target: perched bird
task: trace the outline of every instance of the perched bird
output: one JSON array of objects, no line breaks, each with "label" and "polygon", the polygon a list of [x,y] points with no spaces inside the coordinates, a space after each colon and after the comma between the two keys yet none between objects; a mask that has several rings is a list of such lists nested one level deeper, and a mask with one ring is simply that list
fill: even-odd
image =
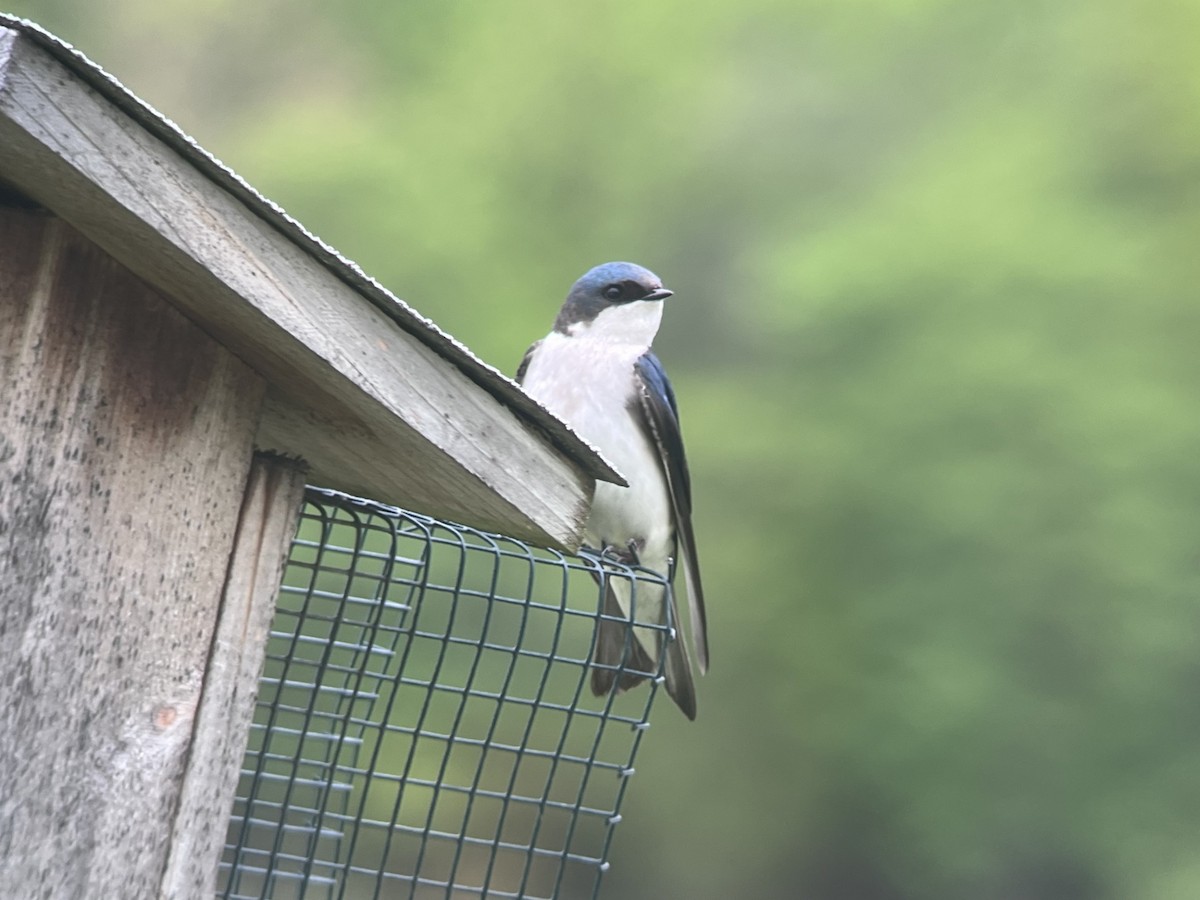
[{"label": "perched bird", "polygon": [[[708,656],[704,602],[693,531],[690,482],[673,391],[660,362],[650,349],[662,318],[663,300],[673,295],[653,272],[629,262],[610,262],[591,269],[572,286],[549,335],[529,347],[516,376],[527,392],[599,450],[629,482],[628,487],[598,482],[586,531],[587,541],[608,557],[667,575],[674,560],[682,568],[687,591],[692,636],[701,674],[707,670]],[[663,624],[669,601],[672,623],[679,624],[672,593],[655,584],[608,577],[604,614],[598,626],[593,656],[592,689],[597,696],[630,688],[658,670],[663,630],[631,625],[624,622]],[[663,668],[668,693],[691,720],[697,713],[690,657],[680,629],[668,646]]]}]

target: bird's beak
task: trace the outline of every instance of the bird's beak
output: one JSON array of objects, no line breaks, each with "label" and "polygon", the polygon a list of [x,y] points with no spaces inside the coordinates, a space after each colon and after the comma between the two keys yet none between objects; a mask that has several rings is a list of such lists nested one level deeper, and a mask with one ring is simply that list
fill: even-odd
[{"label": "bird's beak", "polygon": [[673,295],[673,291],[664,288],[660,288],[642,297],[643,300],[656,301],[664,300]]}]

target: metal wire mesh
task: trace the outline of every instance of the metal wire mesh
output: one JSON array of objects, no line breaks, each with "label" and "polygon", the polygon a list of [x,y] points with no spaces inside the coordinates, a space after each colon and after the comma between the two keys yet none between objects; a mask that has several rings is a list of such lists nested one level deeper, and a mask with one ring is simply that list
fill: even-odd
[{"label": "metal wire mesh", "polygon": [[636,751],[661,677],[620,697],[593,698],[586,688],[592,639],[602,608],[598,577],[664,583],[660,576],[590,556],[569,557],[506,538],[310,487],[281,590],[253,725],[221,867],[221,898],[319,898],[596,897]]}]

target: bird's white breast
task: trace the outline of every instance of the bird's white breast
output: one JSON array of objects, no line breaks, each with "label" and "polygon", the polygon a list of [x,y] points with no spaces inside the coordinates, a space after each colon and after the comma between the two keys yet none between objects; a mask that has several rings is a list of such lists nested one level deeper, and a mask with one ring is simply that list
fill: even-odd
[{"label": "bird's white breast", "polygon": [[[664,572],[667,559],[673,554],[672,510],[656,449],[639,426],[629,405],[637,390],[633,365],[648,347],[654,331],[642,342],[628,342],[618,328],[606,327],[603,313],[590,328],[585,326],[569,336],[554,331],[543,340],[528,364],[523,382],[526,391],[574,429],[585,440],[598,449],[630,483],[628,488],[606,483],[597,484],[588,531],[589,542],[599,547],[606,543],[622,548],[631,538],[645,543],[640,559],[646,565]],[[660,304],[654,303],[652,313],[661,315]]]}]

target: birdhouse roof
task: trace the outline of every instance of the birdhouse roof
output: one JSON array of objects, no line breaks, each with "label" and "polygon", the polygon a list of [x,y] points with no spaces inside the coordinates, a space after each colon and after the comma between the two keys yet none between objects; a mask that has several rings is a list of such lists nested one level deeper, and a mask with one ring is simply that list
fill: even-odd
[{"label": "birdhouse roof", "polygon": [[33,23],[0,14],[0,183],[59,216],[156,289],[169,301],[265,377],[267,396],[257,440],[259,447],[301,457],[310,464],[312,482],[489,529],[560,546],[575,546],[582,535],[595,479],[623,482],[620,476],[588,445],[511,381],[319,239],[85,56]]}]

